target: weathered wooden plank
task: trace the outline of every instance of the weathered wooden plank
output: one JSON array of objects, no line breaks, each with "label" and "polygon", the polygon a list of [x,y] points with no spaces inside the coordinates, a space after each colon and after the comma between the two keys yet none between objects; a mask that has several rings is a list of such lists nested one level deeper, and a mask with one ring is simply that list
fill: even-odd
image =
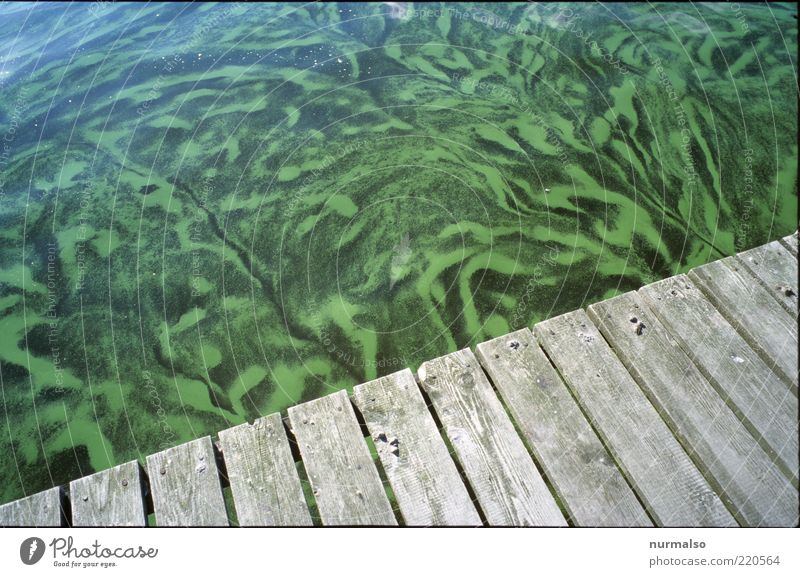
[{"label": "weathered wooden plank", "polygon": [[563,382],[542,351],[527,328],[477,345],[477,356],[489,375],[561,500],[576,526],[652,526],[652,523],[611,457],[589,424]]},{"label": "weathered wooden plank", "polygon": [[731,325],[735,327],[766,364],[791,384],[796,394],[798,382],[798,330],[796,317],[788,314],[753,277],[739,266],[735,260],[731,257],[707,264],[690,271],[688,275]]},{"label": "weathered wooden plank", "polygon": [[344,390],[288,409],[291,426],[298,443],[323,524],[328,525],[396,525],[397,522],[350,402]]},{"label": "weathered wooden plank", "polygon": [[475,507],[419,390],[411,370],[407,369],[355,387],[353,391],[353,401],[362,414],[375,444],[385,472],[393,490],[406,524],[412,526],[481,525],[481,519]]},{"label": "weathered wooden plank", "polygon": [[798,471],[797,400],[788,387],[760,358],[686,275],[679,275],[643,287],[639,293],[682,348],[769,454],[777,457],[785,473],[796,480]]},{"label": "weathered wooden plank", "polygon": [[566,522],[519,436],[472,352],[465,349],[425,363],[419,369],[419,378],[435,409],[481,507],[490,525],[512,525],[565,526]]},{"label": "weathered wooden plank", "polygon": [[72,527],[120,527],[124,526],[143,527],[147,525],[147,517],[141,471],[138,461],[132,461],[118,466],[71,482],[70,487],[70,496],[72,515]]},{"label": "weathered wooden plank", "polygon": [[746,526],[795,526],[798,521],[798,492],[767,455],[740,421],[657,319],[637,293],[631,292],[591,306],[587,313],[611,345],[628,370],[640,385],[697,465],[741,523]]},{"label": "weathered wooden plank", "polygon": [[62,504],[62,491],[60,487],[55,487],[19,500],[0,506],[0,527],[58,527],[63,526]]},{"label": "weathered wooden plank", "polygon": [[614,354],[584,311],[579,310],[536,324],[534,332],[574,393],[576,397],[657,523],[663,526],[733,526],[737,523],[683,449],[621,362]]},{"label": "weathered wooden plank", "polygon": [[153,500],[156,522],[159,527],[170,526],[225,526],[229,525],[211,438],[208,436],[147,457],[147,469]]},{"label": "weathered wooden plank", "polygon": [[798,231],[781,239],[781,242],[793,253],[796,257],[798,254]]},{"label": "weathered wooden plank", "polygon": [[219,439],[237,514],[239,526],[311,526],[312,522],[280,414],[276,413],[256,420],[252,425],[246,423],[220,432]]},{"label": "weathered wooden plank", "polygon": [[774,242],[746,251],[736,256],[736,260],[751,272],[783,308],[796,319],[798,315],[798,265],[797,256],[788,251],[779,241]]}]

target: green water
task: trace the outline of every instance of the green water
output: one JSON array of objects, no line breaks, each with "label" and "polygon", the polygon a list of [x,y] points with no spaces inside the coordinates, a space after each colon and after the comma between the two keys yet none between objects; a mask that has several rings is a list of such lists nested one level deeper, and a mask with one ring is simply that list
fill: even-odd
[{"label": "green water", "polygon": [[0,501],[10,499],[237,424],[491,338],[787,234],[797,228],[797,11],[787,5],[685,4],[492,5],[386,4],[173,5],[93,3],[78,4],[0,4],[0,368],[1,384]]}]

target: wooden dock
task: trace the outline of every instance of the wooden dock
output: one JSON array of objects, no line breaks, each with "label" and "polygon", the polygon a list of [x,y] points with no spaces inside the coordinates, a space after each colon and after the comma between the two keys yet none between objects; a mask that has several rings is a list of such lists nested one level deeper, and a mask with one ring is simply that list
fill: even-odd
[{"label": "wooden dock", "polygon": [[785,527],[798,525],[798,245],[796,234],[533,326],[422,364],[416,376],[407,369],[355,387],[290,408],[286,416],[275,414],[164,451],[146,458],[146,463],[130,462],[0,507],[0,526],[309,526],[313,525],[422,526],[773,526]]}]

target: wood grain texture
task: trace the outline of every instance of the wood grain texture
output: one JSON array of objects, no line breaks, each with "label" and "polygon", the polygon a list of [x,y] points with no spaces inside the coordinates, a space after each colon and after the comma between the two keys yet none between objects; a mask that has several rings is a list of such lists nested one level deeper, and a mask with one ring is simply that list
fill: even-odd
[{"label": "wood grain texture", "polygon": [[350,402],[344,390],[288,409],[292,429],[297,440],[323,525],[363,525],[392,526],[397,522]]},{"label": "wood grain texture", "polygon": [[689,276],[729,323],[734,326],[767,365],[792,385],[796,395],[798,381],[798,337],[797,318],[789,314],[780,306],[763,286],[734,259],[730,257],[697,268],[689,272]]},{"label": "wood grain texture", "polygon": [[147,469],[153,500],[156,522],[159,527],[172,526],[225,526],[229,525],[211,438],[208,436],[147,457]]},{"label": "wood grain texture", "polygon": [[714,387],[770,456],[776,459],[789,478],[796,481],[798,468],[797,399],[791,392],[788,385],[773,372],[769,368],[686,275],[679,275],[644,287],[638,292],[661,322],[706,378]]},{"label": "wood grain texture", "polygon": [[419,378],[433,405],[489,524],[497,526],[565,526],[566,522],[519,436],[472,352],[465,349],[425,363],[419,369]]},{"label": "wood grain texture", "polygon": [[237,514],[239,526],[312,526],[312,521],[280,415],[276,413],[256,420],[252,425],[246,423],[220,432],[219,439]]},{"label": "wood grain texture", "polygon": [[477,526],[483,524],[421,394],[411,371],[406,369],[355,387],[353,391],[353,401],[362,414],[372,437],[385,472],[394,492],[406,524],[412,526]]},{"label": "wood grain texture", "polygon": [[401,511],[406,525],[416,526],[481,525],[481,519],[474,505],[420,392],[412,372],[407,369],[353,388],[353,401],[363,415]]},{"label": "wood grain texture", "polygon": [[798,254],[798,231],[781,239],[781,241],[787,249],[791,251],[796,257]]},{"label": "wood grain texture", "polygon": [[62,503],[62,489],[58,486],[19,500],[0,506],[0,527],[63,527]]},{"label": "wood grain texture", "polygon": [[587,313],[603,334],[625,366],[639,384],[703,473],[736,516],[738,521],[745,526],[795,526],[798,521],[798,491],[780,471],[739,420],[650,310],[638,294],[632,292],[590,306]]},{"label": "wood grain texture", "polygon": [[113,468],[70,482],[70,496],[72,515],[72,527],[143,527],[147,525],[147,519],[141,470],[137,461],[132,461]]},{"label": "wood grain texture", "polygon": [[477,357],[486,370],[568,512],[574,524],[580,526],[652,526],[652,523],[608,452],[603,446],[558,374],[544,354],[527,328],[477,345]]},{"label": "wood grain texture", "polygon": [[621,362],[614,354],[584,311],[578,310],[538,324],[533,328],[536,336],[564,378],[656,522],[663,526],[735,526],[736,522],[681,446]]},{"label": "wood grain texture", "polygon": [[778,240],[774,242],[746,251],[736,256],[736,261],[747,269],[775,299],[780,305],[796,319],[798,315],[798,265],[797,256],[789,251]]}]

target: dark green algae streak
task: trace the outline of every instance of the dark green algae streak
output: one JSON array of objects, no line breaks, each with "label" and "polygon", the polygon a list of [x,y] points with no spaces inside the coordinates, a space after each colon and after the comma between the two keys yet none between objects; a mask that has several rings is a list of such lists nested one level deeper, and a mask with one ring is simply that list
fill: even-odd
[{"label": "dark green algae streak", "polygon": [[0,480],[2,502],[159,450],[421,362],[788,234],[797,227],[796,11],[787,5],[508,5],[404,4],[226,5],[92,4],[0,5],[0,360],[3,405]]}]

